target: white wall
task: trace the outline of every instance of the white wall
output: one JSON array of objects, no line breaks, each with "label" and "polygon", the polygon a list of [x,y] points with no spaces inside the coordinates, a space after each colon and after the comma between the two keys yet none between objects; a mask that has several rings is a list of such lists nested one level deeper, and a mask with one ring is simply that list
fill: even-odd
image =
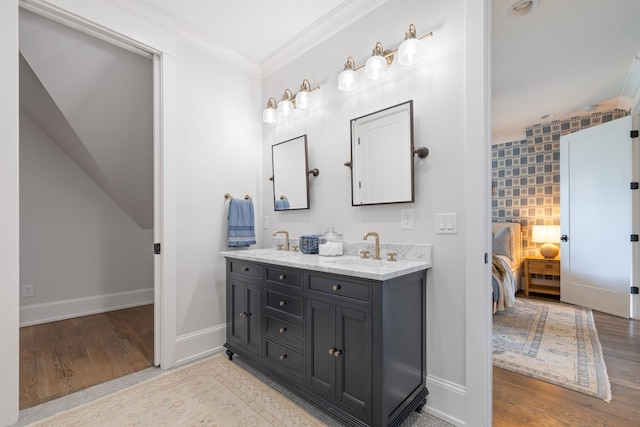
[{"label": "white wall", "polygon": [[204,52],[188,42],[178,40],[177,61],[179,129],[177,224],[178,282],[177,302],[178,310],[178,362],[220,346],[224,343],[225,307],[225,259],[217,254],[226,249],[228,203],[224,198],[225,192],[240,198],[249,193],[254,199],[256,218],[260,218],[261,196],[259,192],[261,124],[260,120],[261,108],[259,79]]},{"label": "white wall", "polygon": [[[153,230],[141,229],[131,217],[98,185],[25,113],[20,113],[20,285],[35,284],[35,295],[31,298],[21,298],[21,325],[39,323],[152,302],[153,298]],[[111,302],[116,294],[121,298]],[[81,303],[73,300],[84,299]]]},{"label": "white wall", "polygon": [[19,372],[18,343],[18,318],[19,240],[18,132],[18,0],[0,1],[0,118],[0,194],[0,276],[0,343],[0,399],[0,426],[9,425],[18,420],[18,376]]},{"label": "white wall", "polygon": [[[366,231],[378,231],[383,242],[433,243],[433,266],[428,275],[427,363],[430,393],[428,404],[435,413],[445,412],[451,422],[464,421],[464,407],[465,365],[465,214],[464,146],[465,140],[465,42],[464,1],[425,2],[418,0],[390,0],[382,6],[289,64],[266,77],[263,82],[263,100],[272,96],[279,100],[286,87],[296,91],[303,78],[322,88],[317,93],[317,103],[310,112],[297,111],[296,117],[263,127],[263,214],[269,217],[270,230],[264,234],[263,245],[270,246],[272,230],[287,229],[294,238],[304,233],[321,233],[330,225],[344,235],[346,240],[360,240]],[[414,126],[415,146],[427,146],[431,152],[426,159],[415,158],[415,204],[351,207],[350,170],[342,164],[350,158],[350,119],[414,99]],[[318,178],[310,177],[310,211],[274,212],[268,178],[271,173],[271,145],[302,134],[308,134],[309,166],[321,170]],[[364,80],[364,70],[359,71],[360,87],[354,92],[344,93],[337,90],[337,78],[347,57],[353,56],[357,65],[364,64],[377,40],[387,49],[397,48],[410,23],[415,24],[419,36],[433,30],[434,37],[423,41],[426,57],[417,67],[409,68],[393,63],[385,80],[374,82]],[[435,235],[435,213],[458,212],[458,235]],[[400,210],[414,208],[414,230],[400,230]]]}]

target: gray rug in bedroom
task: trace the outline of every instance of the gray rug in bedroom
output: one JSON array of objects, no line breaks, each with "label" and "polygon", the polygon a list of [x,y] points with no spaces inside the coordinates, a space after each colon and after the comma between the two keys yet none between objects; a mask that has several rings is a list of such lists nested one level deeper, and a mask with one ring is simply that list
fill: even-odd
[{"label": "gray rug in bedroom", "polygon": [[558,303],[550,303],[518,298],[514,307],[495,314],[493,321],[493,366],[505,369],[602,399],[609,402],[611,398],[610,384],[591,309]]}]

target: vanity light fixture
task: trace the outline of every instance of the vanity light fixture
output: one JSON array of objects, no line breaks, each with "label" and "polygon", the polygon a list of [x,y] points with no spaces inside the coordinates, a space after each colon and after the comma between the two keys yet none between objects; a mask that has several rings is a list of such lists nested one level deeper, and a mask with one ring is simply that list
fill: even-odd
[{"label": "vanity light fixture", "polygon": [[279,114],[280,115],[285,117],[291,115],[294,111],[295,107],[292,101],[293,95],[290,89],[286,89],[284,93],[281,101],[278,105],[277,109]]},{"label": "vanity light fixture", "polygon": [[304,109],[308,109],[312,107],[313,101],[311,92],[312,90],[309,81],[305,78],[300,86],[300,90],[295,96],[295,104],[296,108]]},{"label": "vanity light fixture", "polygon": [[409,30],[405,34],[405,40],[400,45],[398,51],[398,62],[402,65],[412,66],[418,63],[423,59],[422,46],[416,35],[416,29],[414,25],[410,23]]},{"label": "vanity light fixture", "polygon": [[379,80],[385,77],[387,72],[387,69],[391,64],[393,60],[393,55],[390,51],[385,52],[381,43],[377,41],[376,45],[372,51],[372,56],[366,61],[365,68],[365,76],[371,80]]},{"label": "vanity light fixture", "polygon": [[338,79],[338,90],[348,92],[357,88],[358,84],[358,80],[357,76],[355,63],[352,57],[349,56],[344,66],[344,70],[339,74]]},{"label": "vanity light fixture", "polygon": [[271,123],[276,123],[278,119],[277,106],[276,100],[272,97],[270,97],[267,103],[266,107],[263,111],[263,122],[273,124]]},{"label": "vanity light fixture", "polygon": [[343,70],[338,77],[338,89],[346,92],[354,90],[358,84],[356,72],[362,68],[365,68],[365,75],[368,79],[377,80],[384,78],[393,61],[395,53],[398,53],[398,61],[403,65],[414,65],[421,61],[423,57],[422,48],[420,41],[433,36],[432,31],[418,38],[416,35],[416,27],[411,23],[409,29],[405,34],[405,39],[401,44],[398,49],[392,50],[385,50],[380,42],[377,42],[372,52],[372,56],[368,58],[365,64],[358,67],[355,66],[355,62],[351,56],[349,56]]}]

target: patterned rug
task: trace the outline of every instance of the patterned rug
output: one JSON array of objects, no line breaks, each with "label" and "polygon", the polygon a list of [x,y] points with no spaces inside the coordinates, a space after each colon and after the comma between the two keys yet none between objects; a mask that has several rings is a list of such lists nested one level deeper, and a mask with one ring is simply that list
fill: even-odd
[{"label": "patterned rug", "polygon": [[514,307],[494,315],[493,322],[493,365],[508,370],[599,398],[609,402],[611,398],[610,385],[591,309],[557,303],[550,303],[518,298]]},{"label": "patterned rug", "polygon": [[135,425],[154,426],[323,426],[326,425],[301,408],[241,368],[230,362],[220,354],[203,361],[165,373],[153,379],[79,407],[56,415],[33,424],[35,426],[131,426]]}]

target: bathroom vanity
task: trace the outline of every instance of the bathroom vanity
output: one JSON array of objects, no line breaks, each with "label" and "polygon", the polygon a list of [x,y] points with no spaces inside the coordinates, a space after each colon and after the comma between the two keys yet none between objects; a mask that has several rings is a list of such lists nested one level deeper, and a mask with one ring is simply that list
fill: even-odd
[{"label": "bathroom vanity", "polygon": [[421,409],[426,400],[426,273],[431,261],[406,261],[366,260],[351,256],[330,258],[266,249],[222,252],[227,260],[227,354],[230,360],[236,354],[289,388],[351,425],[398,426],[412,411]]}]

